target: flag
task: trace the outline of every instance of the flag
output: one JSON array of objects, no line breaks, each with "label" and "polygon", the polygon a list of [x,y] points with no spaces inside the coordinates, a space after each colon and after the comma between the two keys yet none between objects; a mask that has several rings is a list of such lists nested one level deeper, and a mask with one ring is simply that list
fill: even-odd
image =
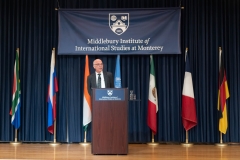
[{"label": "flag", "polygon": [[16,56],[14,68],[13,86],[13,88],[12,103],[12,107],[10,113],[12,115],[11,122],[13,126],[14,126],[16,130],[17,129],[20,127],[20,105],[21,107],[20,98],[20,84],[19,67],[19,53],[18,49],[16,52]]},{"label": "flag", "polygon": [[117,55],[116,62],[115,72],[114,83],[114,87],[117,88],[121,88],[121,80],[120,65],[120,55]]},{"label": "flag", "polygon": [[52,50],[51,62],[50,71],[50,78],[48,88],[48,131],[53,134],[54,132],[54,122],[56,119],[56,92],[58,92],[58,86],[56,74],[55,67],[55,50]]},{"label": "flag", "polygon": [[90,74],[89,69],[89,64],[88,55],[86,55],[85,65],[84,80],[84,89],[83,106],[83,125],[85,132],[87,129],[88,124],[92,121],[91,108],[91,100],[90,96],[88,92],[87,85],[87,78]]},{"label": "flag", "polygon": [[187,49],[186,51],[185,64],[185,74],[183,87],[182,96],[182,119],[183,125],[186,131],[187,131],[197,125],[196,107],[195,103],[194,92],[193,87],[191,70],[189,61],[187,53]]},{"label": "flag", "polygon": [[157,114],[156,114],[158,110],[158,101],[156,85],[155,80],[155,76],[154,63],[152,55],[150,55],[150,73],[149,90],[148,104],[148,108],[147,123],[148,125],[154,134],[156,134],[157,130]]},{"label": "flag", "polygon": [[227,108],[226,101],[230,96],[229,92],[228,87],[226,76],[225,70],[224,67],[224,63],[222,55],[222,51],[220,49],[219,64],[219,81],[218,98],[218,103],[219,121],[219,131],[225,135],[228,127],[227,112]]}]

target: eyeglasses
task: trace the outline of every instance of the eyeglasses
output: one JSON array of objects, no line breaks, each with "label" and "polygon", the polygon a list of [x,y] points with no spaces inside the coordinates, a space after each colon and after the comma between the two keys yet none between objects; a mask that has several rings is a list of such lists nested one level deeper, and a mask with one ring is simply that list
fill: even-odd
[{"label": "eyeglasses", "polygon": [[95,64],[93,65],[101,66],[104,64],[100,63],[99,64]]}]

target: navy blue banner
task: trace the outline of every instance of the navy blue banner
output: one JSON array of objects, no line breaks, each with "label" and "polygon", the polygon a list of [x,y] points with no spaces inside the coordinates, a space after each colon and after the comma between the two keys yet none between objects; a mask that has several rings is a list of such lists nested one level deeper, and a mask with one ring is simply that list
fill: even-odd
[{"label": "navy blue banner", "polygon": [[125,93],[123,89],[113,89],[107,88],[109,89],[96,89],[95,96],[95,100],[98,101],[124,101],[125,99]]},{"label": "navy blue banner", "polygon": [[102,55],[129,54],[180,54],[180,26],[181,8],[154,8],[152,9],[76,9],[61,9],[58,11],[59,15],[59,38],[58,55],[94,55],[98,54]]}]

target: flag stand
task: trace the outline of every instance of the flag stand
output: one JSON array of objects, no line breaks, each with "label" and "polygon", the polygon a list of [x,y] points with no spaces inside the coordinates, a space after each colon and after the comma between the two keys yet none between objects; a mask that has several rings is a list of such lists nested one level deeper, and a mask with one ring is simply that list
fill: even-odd
[{"label": "flag stand", "polygon": [[86,55],[85,58],[85,63],[84,80],[84,94],[83,98],[85,99],[83,102],[83,119],[84,135],[84,142],[78,143],[84,146],[86,146],[90,144],[90,143],[87,142],[87,128],[89,127],[87,127],[89,123],[90,123],[92,118],[91,117],[92,113],[91,115],[91,98],[89,92],[88,94],[87,83],[87,78],[90,74],[89,69],[89,64],[88,55]]},{"label": "flag stand", "polygon": [[[17,137],[18,137],[18,133],[16,127],[19,128],[20,125],[20,117],[17,118],[15,117],[17,116],[14,116],[17,120],[18,118],[19,118],[19,121],[18,120],[16,121],[19,122],[19,125],[18,127],[18,125],[16,126],[13,124],[15,127],[15,140],[14,142],[10,142],[10,144],[14,145],[18,145],[23,143],[22,142],[18,142]],[[19,72],[20,68],[19,70],[19,48],[17,48],[16,51],[16,58],[14,68],[15,68],[14,71],[16,68],[16,72],[20,73]],[[20,89],[20,78],[18,76],[15,75],[18,73],[14,73],[14,77],[16,76],[16,82],[17,80],[16,84],[17,83],[16,86],[18,88],[19,86],[19,91],[17,88],[16,94],[18,92],[19,94],[18,101],[20,104],[20,91],[21,93]],[[10,115],[12,115],[12,109],[10,112]],[[19,82],[19,85],[17,85],[18,84]],[[17,58],[18,56],[18,60]],[[14,105],[15,107],[15,104]]]},{"label": "flag stand", "polygon": [[81,145],[86,146],[90,145],[91,144],[87,142],[87,137],[86,139],[87,131],[84,131],[84,142],[80,143]]},{"label": "flag stand", "polygon": [[220,143],[216,143],[215,145],[220,147],[224,147],[228,145],[229,144],[223,143],[222,137],[222,133],[220,131]]},{"label": "flag stand", "polygon": [[[224,147],[228,145],[225,143],[223,143],[222,136],[222,132],[220,130],[220,123],[221,123],[219,119],[219,124],[220,138],[220,143],[216,143],[215,145],[220,147]],[[219,59],[220,63],[220,66],[219,64],[220,68],[220,72],[222,69],[221,68],[223,64],[222,64],[222,57],[221,53],[222,55],[222,50],[220,46],[219,49],[219,56],[221,59],[220,61]],[[227,97],[223,97],[225,98],[225,102],[228,97],[226,98]],[[219,103],[218,106],[219,107],[220,105],[219,101],[218,103]],[[220,93],[220,98],[221,96],[221,91]],[[227,81],[224,82],[225,84],[226,82]],[[226,88],[226,83],[225,85]],[[225,95],[226,93],[223,94]],[[225,92],[227,91],[223,91]],[[221,110],[219,108],[218,109]]]},{"label": "flag stand", "polygon": [[10,142],[10,144],[14,145],[18,145],[23,143],[22,142],[18,142],[17,137],[17,129],[15,129],[15,141],[14,142]]},{"label": "flag stand", "polygon": [[155,142],[154,141],[154,133],[152,131],[152,142],[146,144],[151,145],[155,145],[153,146],[158,145],[160,144]]},{"label": "flag stand", "polygon": [[54,141],[50,143],[49,144],[49,145],[56,146],[62,144],[57,142],[56,141],[56,119],[54,122]]},{"label": "flag stand", "polygon": [[186,147],[189,147],[193,145],[193,144],[188,142],[188,131],[186,129],[186,139],[185,143],[180,144],[184,146]]}]

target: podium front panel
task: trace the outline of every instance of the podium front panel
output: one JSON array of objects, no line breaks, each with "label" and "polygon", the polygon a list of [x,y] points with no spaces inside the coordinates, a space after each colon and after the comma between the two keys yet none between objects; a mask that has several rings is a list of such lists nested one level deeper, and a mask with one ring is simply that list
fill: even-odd
[{"label": "podium front panel", "polygon": [[101,89],[93,89],[92,104],[92,154],[128,154],[128,117],[127,119],[128,113],[128,93],[126,88],[105,88]]}]

